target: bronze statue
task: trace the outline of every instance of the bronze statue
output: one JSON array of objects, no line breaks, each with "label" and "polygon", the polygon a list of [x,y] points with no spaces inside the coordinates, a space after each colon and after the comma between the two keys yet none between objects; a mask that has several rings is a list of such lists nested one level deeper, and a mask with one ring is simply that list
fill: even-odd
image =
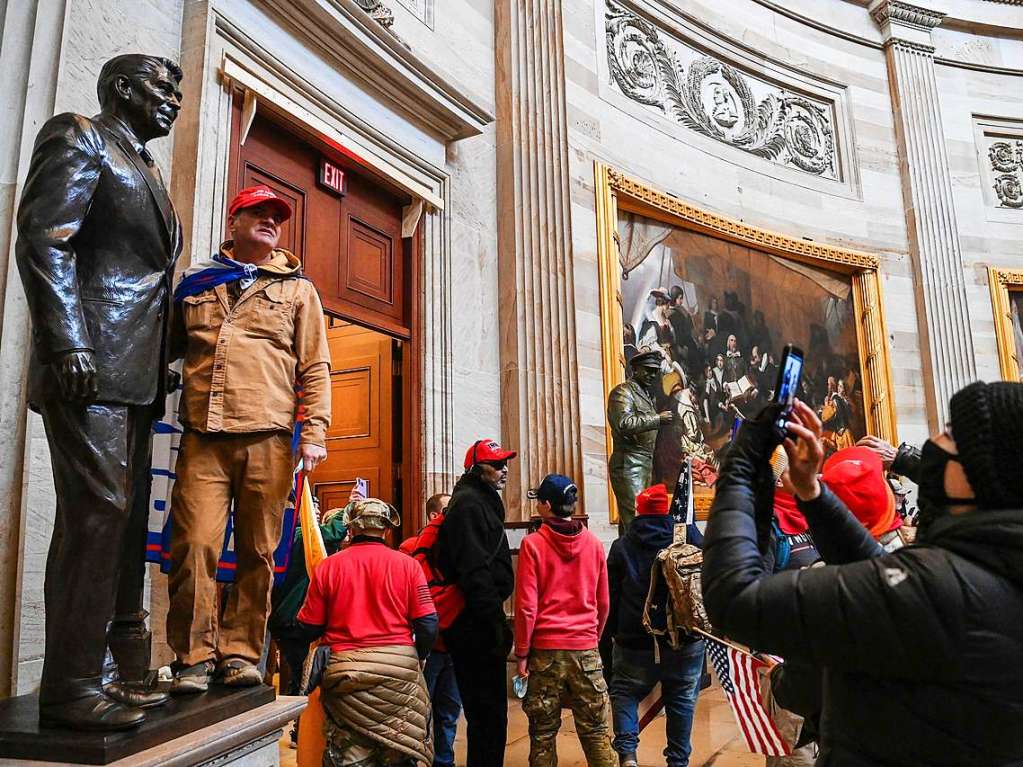
[{"label": "bronze statue", "polygon": [[636,355],[629,361],[633,372],[632,378],[615,387],[609,395],[607,415],[613,438],[613,451],[608,464],[610,480],[616,498],[621,528],[626,528],[635,516],[635,497],[651,484],[654,449],[658,431],[662,424],[670,423],[673,417],[671,412],[657,412],[654,389],[660,378],[662,356],[660,352],[650,351]]},{"label": "bronze statue", "polygon": [[[128,729],[145,721],[142,706],[161,704],[167,696],[122,684],[102,688],[101,675],[110,623],[138,636],[145,632],[142,593],[153,421],[162,415],[168,386],[167,353],[172,275],[182,242],[179,222],[161,176],[145,146],[149,140],[168,135],[181,107],[181,70],[174,62],[158,57],[134,54],[115,57],[102,67],[97,86],[101,112],[92,118],[64,113],[47,120],[37,137],[19,209],[16,257],[33,321],[32,350],[28,387],[29,405],[42,414],[50,449],[57,506],[45,577],[46,647],[39,701],[41,725],[98,730]],[[110,638],[115,655],[124,643]]]}]

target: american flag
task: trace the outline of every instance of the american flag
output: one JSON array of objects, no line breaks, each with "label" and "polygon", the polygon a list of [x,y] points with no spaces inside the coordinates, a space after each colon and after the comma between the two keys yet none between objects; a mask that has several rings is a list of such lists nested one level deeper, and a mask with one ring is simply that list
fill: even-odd
[{"label": "american flag", "polygon": [[758,676],[758,669],[767,665],[751,655],[707,636],[707,653],[748,747],[751,752],[771,756],[791,755],[791,748],[782,737],[762,704]]}]

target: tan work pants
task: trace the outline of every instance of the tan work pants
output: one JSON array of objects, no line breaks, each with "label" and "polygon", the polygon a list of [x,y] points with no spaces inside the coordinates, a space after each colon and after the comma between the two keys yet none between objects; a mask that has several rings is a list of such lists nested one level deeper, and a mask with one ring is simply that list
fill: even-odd
[{"label": "tan work pants", "polygon": [[[239,658],[256,664],[261,657],[269,612],[273,573],[273,553],[281,535],[284,510],[292,483],[291,436],[283,431],[233,435],[187,432],[182,436],[175,470],[176,478],[172,494],[172,527],[167,640],[181,665],[193,665],[204,661]],[[233,500],[234,510],[234,546],[237,566],[233,588],[219,622],[217,612],[216,569]]]}]

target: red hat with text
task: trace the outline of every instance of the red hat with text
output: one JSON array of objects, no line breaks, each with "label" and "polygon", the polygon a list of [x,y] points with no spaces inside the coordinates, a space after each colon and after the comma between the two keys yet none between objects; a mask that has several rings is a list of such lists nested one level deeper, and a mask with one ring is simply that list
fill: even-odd
[{"label": "red hat with text", "polygon": [[517,457],[517,452],[503,449],[496,441],[489,439],[482,439],[473,443],[467,451],[463,467],[467,470],[476,464],[502,462]]},{"label": "red hat with text", "polygon": [[901,519],[896,513],[894,495],[885,478],[881,457],[866,447],[854,446],[837,451],[824,464],[821,479],[842,501],[873,537],[877,538],[884,534],[901,526]]},{"label": "red hat with text", "polygon": [[240,190],[232,200],[229,206],[228,212],[230,216],[236,215],[240,210],[264,204],[270,204],[278,211],[281,222],[288,220],[292,214],[292,210],[290,204],[268,187],[263,185],[257,185]]},{"label": "red hat with text", "polygon": [[657,484],[646,489],[636,496],[636,516],[661,516],[669,514],[670,502],[667,493],[666,487],[662,484]]}]

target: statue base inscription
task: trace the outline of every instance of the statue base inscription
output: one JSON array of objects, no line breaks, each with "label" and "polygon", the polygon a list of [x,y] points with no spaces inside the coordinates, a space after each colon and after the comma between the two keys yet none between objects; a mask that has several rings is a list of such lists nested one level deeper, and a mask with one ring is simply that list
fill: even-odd
[{"label": "statue base inscription", "polygon": [[174,697],[165,707],[147,709],[147,722],[133,730],[110,733],[101,733],[40,727],[38,720],[38,699],[36,695],[24,695],[0,701],[0,759],[24,759],[63,763],[104,765],[137,753],[275,701],[275,691],[270,687],[261,685],[240,690],[214,686],[208,692],[199,695]]}]

